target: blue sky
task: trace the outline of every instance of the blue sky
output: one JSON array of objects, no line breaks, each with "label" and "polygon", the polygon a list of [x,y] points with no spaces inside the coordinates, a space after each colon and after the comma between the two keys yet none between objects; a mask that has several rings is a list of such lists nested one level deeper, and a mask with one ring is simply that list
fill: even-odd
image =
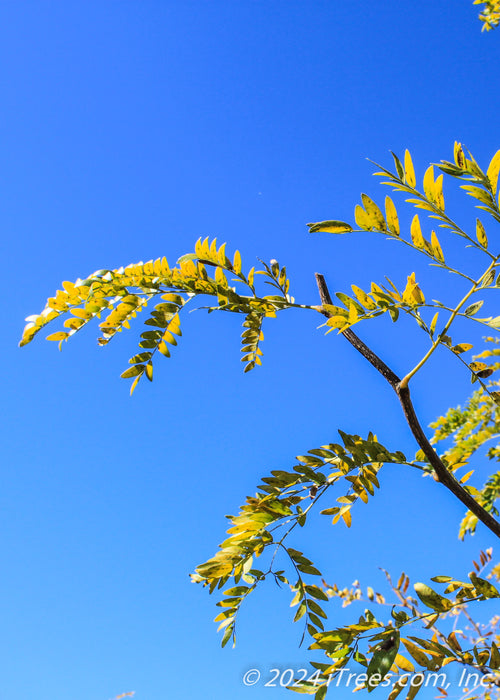
[{"label": "blue sky", "polygon": [[[1,223],[4,253],[3,386],[3,475],[0,493],[0,536],[2,544],[0,675],[1,698],[16,700],[105,700],[134,689],[136,699],[292,697],[279,688],[244,688],[241,678],[246,669],[301,668],[309,656],[298,645],[302,631],[290,624],[289,594],[266,585],[243,610],[237,649],[220,649],[213,622],[215,602],[187,576],[224,538],[225,514],[234,512],[269,469],[291,467],[295,455],[336,439],[336,429],[364,434],[371,428],[388,447],[413,453],[415,448],[392,392],[342,338],[323,334],[315,314],[290,313],[267,325],[263,367],[244,376],[239,358],[240,319],[197,312],[186,316],[182,341],[170,360],[157,363],[153,385],[141,384],[131,400],[120,374],[135,350],[140,324],[102,350],[95,342],[97,329],[88,329],[62,350],[40,339],[21,351],[17,347],[25,316],[38,312],[61,283],[106,268],[166,255],[172,263],[207,234],[240,250],[247,268],[259,257],[286,263],[296,300],[317,304],[314,271],[323,272],[335,292],[391,275],[400,286],[414,269],[430,284],[434,278],[417,259],[376,237],[308,235],[305,223],[334,217],[350,221],[361,190],[380,200],[386,193],[377,185],[366,157],[390,165],[390,152],[411,151],[420,178],[429,162],[451,157],[454,140],[462,141],[485,166],[497,149],[499,36],[481,33],[472,2],[387,0],[383,3],[284,0],[88,1],[8,0],[0,4]],[[328,579],[345,586],[355,579],[382,589],[381,565],[397,574],[403,569],[421,580],[440,573],[464,573],[471,558],[492,542],[482,531],[463,545],[455,537],[463,509],[429,481],[398,467],[384,468],[383,488],[369,507],[357,507],[351,530],[314,519],[310,542],[297,538]],[[414,398],[424,424],[467,396],[470,386],[462,369],[436,360],[415,382]],[[426,339],[409,325],[393,328],[382,320],[358,331],[401,374],[421,357]],[[466,222],[475,220],[471,205],[461,195],[451,199]],[[332,604],[332,627],[349,618]]]}]

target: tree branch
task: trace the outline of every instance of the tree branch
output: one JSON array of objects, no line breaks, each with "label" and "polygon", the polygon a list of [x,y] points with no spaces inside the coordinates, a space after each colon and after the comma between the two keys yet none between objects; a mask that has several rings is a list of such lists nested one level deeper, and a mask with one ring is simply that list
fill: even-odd
[{"label": "tree branch", "polygon": [[[398,377],[350,328],[341,333],[350,342],[352,346],[362,354],[389,383],[395,391],[400,401],[407,422],[416,441],[433,468],[438,481],[442,484],[459,500],[494,534],[500,538],[500,523],[487,511],[464,489],[447,468],[429,442],[417,418],[410,396],[410,392],[408,386],[401,386],[401,381]],[[316,273],[315,275],[322,305],[332,305],[332,300],[323,275]],[[330,315],[326,309],[321,312],[329,319]]]}]

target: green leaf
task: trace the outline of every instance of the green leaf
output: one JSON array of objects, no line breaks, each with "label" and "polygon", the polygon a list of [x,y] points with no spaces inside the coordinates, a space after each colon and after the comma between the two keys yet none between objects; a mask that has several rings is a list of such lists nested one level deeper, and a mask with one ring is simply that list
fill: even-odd
[{"label": "green leaf", "polygon": [[136,355],[129,359],[129,364],[135,364],[149,361],[151,359],[152,353],[150,352],[143,352],[145,353],[140,353]]},{"label": "green leaf", "polygon": [[320,576],[322,575],[320,571],[314,567],[310,565],[300,564],[298,564],[297,567],[302,573],[307,573],[305,574]]},{"label": "green leaf", "polygon": [[225,631],[221,641],[221,646],[224,647],[231,638],[233,633],[234,628],[232,624],[229,624]]},{"label": "green leaf", "polygon": [[444,612],[448,610],[453,606],[450,600],[442,596],[432,589],[423,583],[417,582],[414,586],[415,591],[422,602],[428,607],[438,612]]},{"label": "green leaf", "polygon": [[367,670],[367,689],[369,693],[376,688],[384,679],[391,667],[397,654],[399,646],[399,634],[395,629],[384,640],[375,651],[369,664]]},{"label": "green leaf", "polygon": [[321,685],[315,694],[315,699],[313,700],[324,700],[327,694],[328,689],[327,685]]},{"label": "green leaf", "polygon": [[393,157],[395,163],[396,171],[400,180],[404,180],[404,170],[401,162],[399,158],[391,151],[391,153]]},{"label": "green leaf", "polygon": [[145,339],[146,340],[158,340],[162,335],[162,331],[160,330],[156,330],[154,331],[146,331],[142,333],[141,334],[141,338]]},{"label": "green leaf", "polygon": [[295,615],[293,621],[294,622],[298,621],[306,612],[307,609],[305,600],[304,602],[303,600],[302,602],[299,606]]},{"label": "green leaf", "polygon": [[449,576],[436,576],[431,578],[432,582],[443,583],[448,583],[453,580],[453,578]]},{"label": "green leaf", "polygon": [[307,585],[306,588],[307,593],[312,596],[316,598],[324,601],[328,601],[329,599],[322,589],[314,585]]},{"label": "green leaf", "polygon": [[314,601],[313,600],[309,600],[308,602],[308,606],[310,610],[311,610],[319,616],[325,619],[328,618],[326,614],[320,606]]},{"label": "green leaf", "polygon": [[500,597],[500,593],[493,584],[486,580],[478,577],[473,571],[469,575],[471,582],[474,586],[479,594],[483,595],[487,599],[492,598],[496,598]]},{"label": "green leaf", "polygon": [[121,378],[130,378],[138,376],[143,374],[146,368],[146,366],[142,364],[137,364],[131,367],[126,370],[121,374]]},{"label": "green leaf", "polygon": [[494,669],[498,669],[500,666],[500,653],[498,648],[494,642],[491,645],[491,654],[489,663],[490,667]]}]

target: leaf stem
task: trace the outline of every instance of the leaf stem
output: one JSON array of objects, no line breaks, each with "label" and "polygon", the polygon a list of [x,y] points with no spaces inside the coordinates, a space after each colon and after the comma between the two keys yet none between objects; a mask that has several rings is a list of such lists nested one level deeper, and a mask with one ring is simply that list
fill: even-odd
[{"label": "leaf stem", "polygon": [[496,265],[498,258],[494,258],[486,270],[476,282],[472,286],[468,292],[461,300],[452,312],[447,322],[441,332],[433,343],[428,351],[415,367],[401,380],[400,385],[401,388],[407,388],[409,381],[423,366],[441,343],[441,338],[445,335],[463,306],[477,289],[479,288],[483,280]]}]

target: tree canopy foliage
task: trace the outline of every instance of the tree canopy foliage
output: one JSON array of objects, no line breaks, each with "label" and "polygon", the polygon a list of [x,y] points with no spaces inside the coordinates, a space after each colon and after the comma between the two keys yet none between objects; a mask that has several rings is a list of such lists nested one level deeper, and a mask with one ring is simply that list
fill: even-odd
[{"label": "tree canopy foliage", "polygon": [[[309,556],[292,545],[295,528],[304,528],[316,508],[335,526],[350,526],[359,503],[368,504],[380,486],[378,475],[386,464],[400,464],[435,480],[437,493],[441,484],[467,508],[458,533],[463,540],[481,525],[500,538],[497,502],[500,495],[500,470],[484,477],[474,461],[482,447],[493,464],[500,460],[500,447],[496,442],[500,429],[500,388],[496,373],[500,369],[499,316],[495,314],[494,295],[500,287],[500,256],[496,251],[494,228],[500,221],[499,189],[500,149],[484,167],[459,143],[455,143],[452,158],[430,165],[422,175],[416,173],[410,153],[394,154],[392,166],[376,165],[376,176],[412,209],[410,226],[400,225],[402,204],[387,194],[381,203],[362,193],[351,223],[335,219],[307,224],[312,234],[356,235],[360,233],[381,234],[428,260],[437,275],[446,271],[453,302],[436,300],[410,270],[403,285],[389,279],[373,281],[366,290],[353,283],[350,292],[338,290],[332,298],[323,275],[316,275],[320,301],[313,304],[295,300],[285,266],[274,260],[247,269],[238,251],[230,254],[215,240],[198,240],[193,251],[170,266],[165,257],[112,270],[100,270],[74,282],[65,281],[39,314],[28,317],[20,345],[28,345],[39,331],[63,318],[62,327],[47,337],[61,346],[94,319],[99,319],[99,345],[106,345],[140,313],[146,316],[136,352],[121,376],[131,380],[131,394],[144,376],[151,382],[157,354],[169,357],[180,338],[183,309],[199,301],[209,312],[222,311],[243,316],[242,359],[245,373],[262,364],[263,325],[285,310],[296,309],[323,317],[325,332],[341,334],[393,387],[418,448],[414,456],[382,443],[372,432],[363,437],[340,430],[337,442],[320,445],[297,457],[287,469],[274,469],[262,478],[255,495],[248,497],[236,515],[229,517],[227,536],[213,556],[198,566],[191,579],[210,590],[223,592],[216,618],[224,645],[235,642],[237,614],[248,596],[267,578],[290,590],[295,622],[301,622],[311,650],[323,652],[324,661],[311,660],[311,674],[296,681],[291,689],[321,699],[350,662],[359,664],[361,684],[369,692],[392,676],[389,700],[405,690],[407,700],[412,700],[428,678],[455,663],[486,680],[478,692],[490,698],[500,686],[500,616],[481,625],[482,602],[500,597],[500,563],[494,561],[491,548],[480,552],[469,574],[437,571],[431,582],[411,582],[406,574],[386,574],[391,593],[390,601],[371,586],[365,592],[357,583],[346,590],[326,581]],[[428,438],[413,408],[409,387],[438,349],[445,349],[451,362],[460,362],[475,388],[463,407],[451,408],[431,425],[433,432]],[[401,379],[352,329],[386,315],[395,323],[410,317],[427,336],[429,348]],[[444,182],[457,185],[470,197],[479,214],[472,232],[448,210]],[[336,597],[346,605],[365,600],[367,608],[347,626],[329,628],[324,604]],[[486,332],[484,347],[478,348],[455,332],[459,320],[481,326]],[[500,2],[482,3],[480,18],[488,31],[500,21]],[[459,257],[453,254],[455,240],[463,244]]]},{"label": "tree canopy foliage", "polygon": [[499,0],[474,0],[474,4],[483,6],[479,15],[479,19],[482,21],[483,25],[482,29],[488,31],[489,31],[497,27],[500,21],[500,4]]}]

